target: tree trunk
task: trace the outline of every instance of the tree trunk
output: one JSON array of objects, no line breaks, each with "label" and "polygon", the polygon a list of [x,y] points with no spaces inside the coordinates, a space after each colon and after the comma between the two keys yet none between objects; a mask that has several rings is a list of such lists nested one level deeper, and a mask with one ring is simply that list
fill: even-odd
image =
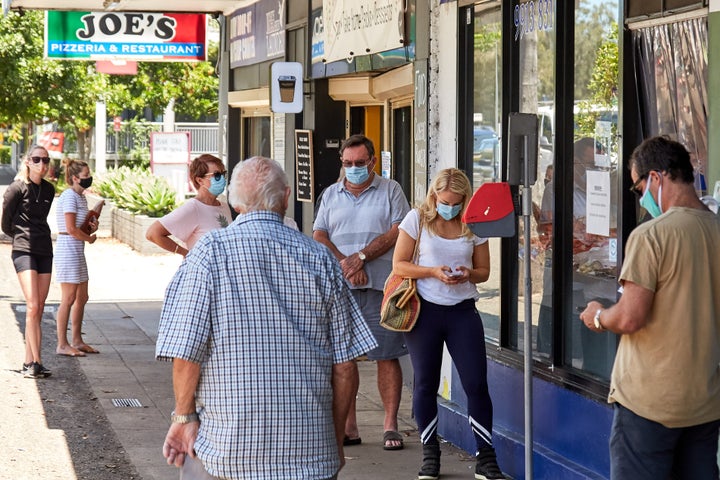
[{"label": "tree trunk", "polygon": [[86,161],[90,158],[92,147],[92,139],[93,129],[89,128],[84,130],[76,129],[75,130],[77,138],[78,144],[78,151],[79,159]]}]

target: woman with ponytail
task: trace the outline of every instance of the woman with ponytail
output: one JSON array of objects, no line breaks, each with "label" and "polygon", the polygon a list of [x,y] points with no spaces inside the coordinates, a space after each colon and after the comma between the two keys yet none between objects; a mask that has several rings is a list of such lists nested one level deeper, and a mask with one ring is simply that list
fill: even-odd
[{"label": "woman with ponytail", "polygon": [[[68,187],[58,198],[57,216],[58,234],[55,255],[56,280],[61,284],[61,300],[57,315],[57,354],[68,356],[83,356],[87,353],[98,353],[98,351],[84,342],[82,336],[82,324],[85,306],[88,300],[88,284],[89,276],[84,252],[85,242],[92,244],[96,239],[97,221],[93,220],[88,223],[86,228],[82,228],[89,213],[87,202],[84,191],[92,185],[92,178],[88,165],[85,161],[65,159],[63,162],[66,182]],[[68,342],[67,333],[68,323],[72,315],[71,342]]]}]

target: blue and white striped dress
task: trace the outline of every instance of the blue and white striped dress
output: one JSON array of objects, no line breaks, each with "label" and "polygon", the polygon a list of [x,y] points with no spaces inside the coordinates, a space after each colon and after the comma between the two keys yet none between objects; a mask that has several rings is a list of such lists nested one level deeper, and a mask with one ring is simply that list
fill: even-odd
[{"label": "blue and white striped dress", "polygon": [[[67,234],[58,234],[54,253],[55,273],[56,281],[60,283],[66,283],[79,284],[88,281],[89,277],[84,251],[85,242]],[[83,224],[88,213],[87,200],[85,196],[76,192],[69,187],[59,196],[57,204],[57,217],[58,232],[67,232],[65,220],[65,213],[76,213],[76,223],[77,228]]]}]

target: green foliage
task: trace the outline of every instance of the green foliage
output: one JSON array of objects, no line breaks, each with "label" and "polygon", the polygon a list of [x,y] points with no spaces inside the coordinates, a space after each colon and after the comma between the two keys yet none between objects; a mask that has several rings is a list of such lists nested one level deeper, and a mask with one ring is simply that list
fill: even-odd
[{"label": "green foliage", "polygon": [[[150,145],[151,133],[160,129],[157,124],[153,124],[142,119],[131,119],[123,123],[121,132],[115,132],[112,126],[108,126],[107,136],[115,136],[118,140],[117,150],[120,161],[125,165],[142,167],[148,169],[150,166]],[[130,146],[128,141],[122,140],[132,140],[132,145]]]},{"label": "green foliage", "polygon": [[146,215],[150,217],[161,217],[172,211],[176,207],[175,192],[164,178],[153,176],[147,168],[122,166],[99,176],[99,182],[93,189],[103,197],[111,200],[118,207],[136,214]]},{"label": "green foliage", "polygon": [[[576,139],[587,136],[594,136],[596,122],[616,110],[619,73],[618,26],[617,22],[611,22],[610,30],[598,48],[590,80],[587,87],[589,92],[588,99],[578,104],[579,113],[575,115],[576,128],[575,135]],[[617,125],[613,123],[611,133],[615,139],[617,132]]]},{"label": "green foliage", "polygon": [[218,91],[219,80],[213,66],[217,56],[217,45],[209,45],[209,61],[194,63],[170,62],[139,62],[137,76],[97,74],[93,62],[79,61],[47,60],[43,58],[44,11],[10,11],[6,16],[0,16],[0,112],[0,126],[11,126],[13,139],[18,139],[22,126],[27,123],[39,123],[56,122],[63,131],[74,134],[81,146],[80,158],[87,159],[90,149],[90,140],[95,119],[96,101],[105,100],[108,117],[121,114],[125,110],[141,111],[150,107],[154,116],[160,115],[171,100],[175,101],[177,115],[193,120],[217,115]]},{"label": "green foliage", "polygon": [[0,145],[0,164],[9,164],[11,160],[11,148],[10,146]]}]

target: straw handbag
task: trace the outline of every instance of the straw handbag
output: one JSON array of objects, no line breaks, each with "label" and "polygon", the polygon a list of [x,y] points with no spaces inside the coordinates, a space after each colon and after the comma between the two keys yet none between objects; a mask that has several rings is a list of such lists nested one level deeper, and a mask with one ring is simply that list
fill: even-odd
[{"label": "straw handbag", "polygon": [[[381,306],[381,312],[380,325],[389,330],[399,332],[408,332],[414,327],[420,312],[420,300],[416,290],[416,279],[404,278],[398,275],[391,273],[384,285],[384,294]],[[422,228],[422,222],[419,222],[419,228],[412,261],[416,263],[418,254],[418,250]]]}]

